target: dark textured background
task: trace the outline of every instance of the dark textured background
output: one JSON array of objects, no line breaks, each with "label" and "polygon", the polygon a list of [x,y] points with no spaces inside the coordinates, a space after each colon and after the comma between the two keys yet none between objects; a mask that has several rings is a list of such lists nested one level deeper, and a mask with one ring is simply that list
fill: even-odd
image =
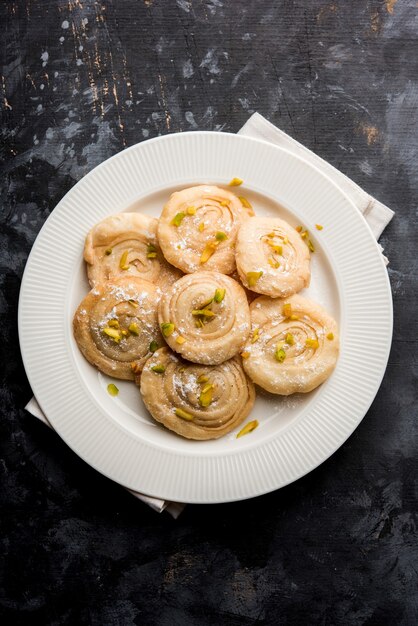
[{"label": "dark textured background", "polygon": [[[418,622],[417,467],[417,377],[418,25],[418,6],[416,0],[118,0],[2,0],[0,49],[2,58],[1,99],[1,353],[1,565],[0,612],[6,624],[181,625],[321,624],[326,625],[414,625]],[[166,514],[156,514],[84,464],[56,436],[22,410],[31,394],[20,359],[16,322],[19,287],[25,261],[40,228],[60,198],[91,168],[125,147],[157,134],[198,129],[236,132],[255,109],[336,166],[398,213],[380,240],[391,261],[389,269],[395,308],[394,342],[387,372],[376,400],[359,428],[337,453],[314,472],[285,489],[252,501],[207,507],[190,505],[176,523]],[[346,238],[355,255],[356,242]]]}]

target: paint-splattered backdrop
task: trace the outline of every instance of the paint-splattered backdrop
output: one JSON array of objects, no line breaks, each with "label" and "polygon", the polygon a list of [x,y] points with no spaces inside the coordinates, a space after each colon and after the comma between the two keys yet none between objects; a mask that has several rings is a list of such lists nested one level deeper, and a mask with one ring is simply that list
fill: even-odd
[{"label": "paint-splattered backdrop", "polygon": [[[414,624],[418,623],[416,514],[417,510],[417,360],[418,46],[418,3],[414,0],[52,0],[4,0],[1,4],[1,243],[1,476],[2,571],[0,613],[8,624],[184,624],[203,625],[298,624],[351,625]],[[193,129],[236,131],[255,109],[342,170],[398,213],[381,240],[391,261],[389,270],[395,301],[395,339],[387,375],[367,418],[338,453],[315,472],[286,489],[253,501],[213,507],[190,506],[177,522],[156,514],[83,464],[56,437],[22,410],[30,395],[19,354],[16,319],[19,284],[27,256],[39,229],[60,198],[90,169],[126,146],[160,134]],[[356,243],[347,236],[346,245],[356,254]]]}]

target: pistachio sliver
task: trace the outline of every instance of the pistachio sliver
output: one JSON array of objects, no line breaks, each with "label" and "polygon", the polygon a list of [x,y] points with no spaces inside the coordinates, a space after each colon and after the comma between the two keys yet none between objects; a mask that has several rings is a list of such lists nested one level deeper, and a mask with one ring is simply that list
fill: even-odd
[{"label": "pistachio sliver", "polygon": [[313,242],[308,237],[307,243],[309,250],[313,253],[315,252],[315,248]]},{"label": "pistachio sliver", "polygon": [[158,257],[157,256],[157,252],[148,252],[146,256],[146,257],[150,259]]},{"label": "pistachio sliver", "polygon": [[213,395],[213,385],[209,384],[202,389],[202,390],[199,397],[199,405],[205,408],[208,407],[212,403]]},{"label": "pistachio sliver", "polygon": [[196,207],[194,206],[189,206],[186,211],[188,215],[195,215],[196,213]]},{"label": "pistachio sliver", "polygon": [[291,333],[287,333],[285,338],[285,342],[289,345],[291,346],[294,345],[295,341],[294,342],[294,337]]},{"label": "pistachio sliver", "polygon": [[252,205],[251,204],[248,200],[247,198],[240,196],[238,197],[243,207],[247,208],[248,209],[252,209]]},{"label": "pistachio sliver", "polygon": [[250,352],[248,351],[244,351],[239,355],[244,359],[248,359],[250,356]]},{"label": "pistachio sliver", "polygon": [[228,207],[230,203],[228,200],[224,200],[220,202],[220,205],[224,207]]},{"label": "pistachio sliver", "polygon": [[120,269],[125,270],[129,269],[129,264],[127,260],[129,251],[127,250],[125,250],[122,255],[120,259],[119,265]]},{"label": "pistachio sliver", "polygon": [[139,327],[137,323],[133,322],[128,326],[128,330],[131,331],[129,332],[136,336],[139,336]]},{"label": "pistachio sliver", "polygon": [[278,346],[276,350],[274,355],[276,360],[280,363],[281,363],[285,360],[286,356],[286,354],[285,350],[281,347]]},{"label": "pistachio sliver", "polygon": [[220,303],[222,302],[225,296],[226,290],[227,289],[221,288],[217,288],[215,292],[214,299],[215,302],[219,304]]},{"label": "pistachio sliver", "polygon": [[175,415],[179,417],[188,421],[192,421],[194,418],[194,416],[186,411],[180,408],[175,408]]},{"label": "pistachio sliver", "polygon": [[150,344],[149,346],[149,350],[152,354],[153,353],[157,350],[159,346],[157,341],[153,340]]},{"label": "pistachio sliver", "polygon": [[156,364],[158,365],[153,366],[152,365],[150,369],[154,372],[160,374],[165,372],[165,366],[161,364]]},{"label": "pistachio sliver", "polygon": [[105,255],[107,256],[111,255],[112,251],[112,248],[107,248],[105,251]]},{"label": "pistachio sliver", "polygon": [[271,256],[268,258],[268,262],[271,267],[275,269],[276,269],[280,267],[280,262],[275,259]]},{"label": "pistachio sliver", "polygon": [[171,222],[171,224],[177,227],[179,227],[181,224],[185,216],[185,213],[183,212],[178,212],[174,217]]},{"label": "pistachio sliver", "polygon": [[115,384],[111,383],[107,385],[107,390],[110,396],[117,396],[119,392],[119,390],[117,386]]},{"label": "pistachio sliver", "polygon": [[121,334],[118,330],[113,328],[105,327],[103,330],[104,333],[112,339],[118,343],[121,339]]},{"label": "pistachio sliver", "polygon": [[251,343],[255,343],[259,338],[260,329],[258,328],[256,328],[252,334]]},{"label": "pistachio sliver", "polygon": [[278,254],[282,255],[283,249],[281,245],[278,245],[274,244],[272,240],[268,240],[267,242],[270,247]]},{"label": "pistachio sliver", "polygon": [[283,305],[282,312],[283,316],[287,318],[288,318],[291,316],[292,312],[292,308],[290,303],[286,303]]},{"label": "pistachio sliver", "polygon": [[200,316],[211,317],[215,316],[215,313],[209,309],[205,308],[205,309],[196,310],[192,310],[192,315],[195,316]]},{"label": "pistachio sliver", "polygon": [[179,335],[176,339],[176,343],[180,345],[184,344],[186,340],[183,336]]},{"label": "pistachio sliver", "polygon": [[161,324],[161,328],[162,334],[166,337],[170,336],[174,331],[175,330],[175,326],[174,324],[169,322],[166,322]]},{"label": "pistachio sliver", "polygon": [[323,228],[324,227],[320,224],[315,224],[316,229],[319,231],[321,231]]},{"label": "pistachio sliver", "polygon": [[263,274],[263,271],[254,272],[256,271],[252,272],[247,272],[246,276],[249,287],[251,287],[255,285],[259,279]]},{"label": "pistachio sliver", "polygon": [[128,302],[133,308],[137,308],[138,306],[138,302],[133,299],[129,299]]},{"label": "pistachio sliver", "polygon": [[197,382],[200,384],[207,383],[209,381],[208,377],[202,374],[197,378]]},{"label": "pistachio sliver", "polygon": [[237,438],[239,438],[251,432],[257,428],[259,424],[258,420],[254,420],[252,421],[247,423],[238,433],[236,437]]},{"label": "pistachio sliver", "polygon": [[328,340],[333,340],[334,338],[334,334],[331,332],[329,332],[326,336]]},{"label": "pistachio sliver", "polygon": [[217,241],[223,241],[227,239],[227,237],[226,233],[222,231],[217,231],[215,237]]},{"label": "pistachio sliver", "polygon": [[240,186],[244,182],[243,179],[242,179],[238,177],[235,177],[229,182],[229,186]]},{"label": "pistachio sliver", "polygon": [[315,350],[319,348],[319,343],[317,339],[313,338],[307,338],[305,344],[306,346],[311,348]]},{"label": "pistachio sliver", "polygon": [[119,323],[117,319],[115,318],[108,320],[108,327],[114,328],[118,329],[119,327]]},{"label": "pistachio sliver", "polygon": [[205,227],[205,226],[204,222],[200,222],[198,226],[198,228],[199,232],[203,232],[203,231]]},{"label": "pistachio sliver", "polygon": [[210,242],[208,243],[207,243],[204,249],[200,258],[200,262],[201,264],[206,263],[213,254],[215,252],[217,245],[218,242]]}]

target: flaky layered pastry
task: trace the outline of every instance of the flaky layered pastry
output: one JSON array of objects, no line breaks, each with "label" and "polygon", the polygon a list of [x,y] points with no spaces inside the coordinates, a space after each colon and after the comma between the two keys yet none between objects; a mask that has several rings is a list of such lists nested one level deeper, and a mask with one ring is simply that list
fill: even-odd
[{"label": "flaky layered pastry", "polygon": [[119,379],[134,380],[134,375],[130,363],[136,361],[138,372],[151,354],[152,343],[161,345],[163,341],[159,329],[157,318],[157,307],[158,297],[156,285],[136,277],[125,277],[118,280],[98,285],[83,299],[75,314],[73,322],[74,336],[81,351],[87,360],[104,373]]},{"label": "flaky layered pastry", "polygon": [[184,276],[175,283],[162,295],[158,309],[158,317],[163,336],[170,347],[185,358],[196,363],[217,364],[229,359],[239,353],[250,332],[250,319],[248,302],[243,288],[229,276],[215,272],[198,272]]},{"label": "flaky layered pastry", "polygon": [[309,392],[326,380],[332,372],[336,364],[339,351],[339,339],[337,323],[320,305],[299,295],[294,295],[286,299],[273,299],[263,296],[253,301],[250,306],[252,326],[252,333],[242,353],[244,369],[254,382],[271,393],[287,395],[297,392]]},{"label": "flaky layered pastry", "polygon": [[202,185],[174,192],[163,209],[158,226],[158,238],[165,257],[169,262],[187,274],[201,270],[212,270],[231,275],[235,268],[235,256],[234,251],[237,232],[239,225],[248,219],[250,212],[232,192],[214,186]]},{"label": "flaky layered pastry", "polygon": [[272,297],[287,297],[308,286],[310,281],[310,255],[308,247],[296,230],[285,221],[279,218],[253,217],[242,224],[238,232],[236,248],[236,261],[238,273],[244,286],[260,294],[268,295]]},{"label": "flaky layered pastry", "polygon": [[145,405],[155,420],[171,430],[184,437],[197,440],[215,439],[223,436],[239,425],[249,414],[253,406],[255,398],[254,385],[245,374],[239,358],[234,358],[218,365],[199,365],[185,361],[166,348],[161,348],[147,361],[141,375],[137,379]]},{"label": "flaky layered pastry", "polygon": [[84,251],[84,258],[87,264],[87,272],[91,286],[125,276],[132,276],[148,280],[163,289],[183,275],[178,270],[167,263],[158,244],[157,233],[158,220],[140,213],[128,213],[116,214],[105,219],[94,226],[87,235]]}]

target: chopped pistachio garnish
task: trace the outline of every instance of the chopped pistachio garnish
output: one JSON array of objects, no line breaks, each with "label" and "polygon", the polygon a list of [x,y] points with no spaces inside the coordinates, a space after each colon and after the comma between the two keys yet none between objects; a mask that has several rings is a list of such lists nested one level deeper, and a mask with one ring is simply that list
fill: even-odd
[{"label": "chopped pistachio garnish", "polygon": [[204,308],[206,309],[192,310],[192,315],[195,316],[200,316],[211,317],[215,316],[215,313],[209,309],[208,308]]},{"label": "chopped pistachio garnish", "polygon": [[252,209],[252,206],[250,202],[244,197],[240,197],[242,196],[238,197],[243,207],[250,209]]},{"label": "chopped pistachio garnish", "polygon": [[308,232],[306,229],[305,231],[301,232],[301,236],[304,240],[305,239],[307,238],[309,233]]},{"label": "chopped pistachio garnish", "polygon": [[257,272],[247,272],[246,276],[249,287],[251,287],[255,285],[259,279],[263,274],[263,271],[259,271]]},{"label": "chopped pistachio garnish", "polygon": [[195,323],[195,327],[198,328],[202,328],[204,327],[204,323],[202,319],[200,318],[198,318]]},{"label": "chopped pistachio garnish", "polygon": [[267,241],[267,242],[270,247],[278,254],[282,255],[283,249],[281,245],[276,245],[270,240]]},{"label": "chopped pistachio garnish", "polygon": [[184,344],[186,340],[184,337],[179,335],[176,339],[176,343],[180,345]]},{"label": "chopped pistachio garnish", "polygon": [[308,338],[305,343],[306,343],[306,346],[311,348],[315,350],[319,348],[319,343],[317,339],[314,339]]},{"label": "chopped pistachio garnish", "polygon": [[208,407],[212,402],[213,396],[213,385],[211,384],[206,384],[204,388],[202,390],[199,397],[199,402],[200,406],[204,407]]},{"label": "chopped pistachio garnish", "polygon": [[276,237],[276,233],[272,231],[273,232],[268,233],[267,236],[267,237],[272,238]]},{"label": "chopped pistachio garnish", "polygon": [[199,384],[206,383],[209,381],[208,377],[202,374],[197,379],[197,381]]},{"label": "chopped pistachio garnish", "polygon": [[200,258],[200,263],[202,264],[208,261],[211,256],[212,256],[216,249],[218,242],[208,242],[205,247]]},{"label": "chopped pistachio garnish", "polygon": [[128,326],[128,329],[133,335],[138,336],[139,334],[139,327],[137,323],[133,322]]},{"label": "chopped pistachio garnish", "polygon": [[328,340],[333,340],[334,338],[334,334],[331,332],[326,335],[326,336]]},{"label": "chopped pistachio garnish", "polygon": [[292,313],[292,308],[290,303],[286,303],[283,305],[282,312],[283,316],[289,318]]},{"label": "chopped pistachio garnish", "polygon": [[270,256],[268,259],[268,261],[269,265],[275,269],[279,268],[280,266],[280,262],[276,260],[272,257]]},{"label": "chopped pistachio garnish", "polygon": [[107,385],[107,390],[110,396],[117,396],[119,392],[119,390],[117,386],[115,384],[111,383]]},{"label": "chopped pistachio garnish", "polygon": [[313,244],[311,240],[312,239],[308,239],[307,244],[309,249],[313,254],[315,251],[315,249]]},{"label": "chopped pistachio garnish", "polygon": [[274,355],[276,360],[281,363],[284,361],[286,357],[286,353],[284,349],[278,345]]},{"label": "chopped pistachio garnish", "polygon": [[148,244],[147,247],[147,253],[150,253],[157,252],[157,248],[152,244]]},{"label": "chopped pistachio garnish", "polygon": [[114,318],[114,319],[109,320],[108,325],[109,327],[114,328],[119,328],[119,324],[118,320]]},{"label": "chopped pistachio garnish", "polygon": [[126,336],[124,337],[128,336],[129,333],[128,330],[122,329],[121,332],[122,336]]},{"label": "chopped pistachio garnish", "polygon": [[236,177],[235,177],[229,182],[229,186],[239,186],[244,182],[243,179]]},{"label": "chopped pistachio garnish", "polygon": [[221,288],[217,288],[215,292],[214,299],[215,302],[217,303],[221,303],[225,297],[226,289]]},{"label": "chopped pistachio garnish", "polygon": [[321,231],[323,228],[324,227],[320,224],[315,224],[316,229],[319,231]]},{"label": "chopped pistachio garnish", "polygon": [[191,414],[180,408],[175,408],[175,415],[179,417],[188,421],[192,421],[194,418],[195,417]]},{"label": "chopped pistachio garnish", "polygon": [[259,338],[260,330],[259,328],[256,328],[253,332],[251,340],[251,343],[255,343]]},{"label": "chopped pistachio garnish", "polygon": [[142,369],[139,363],[134,361],[130,363],[131,367],[131,371],[132,370],[134,374],[140,374],[142,370]]},{"label": "chopped pistachio garnish", "polygon": [[223,241],[227,239],[227,237],[226,233],[222,232],[223,231],[218,231],[215,236],[216,240],[219,241]]},{"label": "chopped pistachio garnish", "polygon": [[303,227],[302,226],[298,226],[295,228],[298,233],[301,233],[303,229]]},{"label": "chopped pistachio garnish", "polygon": [[244,351],[241,353],[241,357],[244,359],[248,359],[250,355],[250,352],[246,351]]},{"label": "chopped pistachio garnish", "polygon": [[150,259],[158,257],[157,256],[157,252],[148,252],[146,256],[148,257],[146,258],[150,258]]},{"label": "chopped pistachio garnish", "polygon": [[132,299],[129,299],[128,302],[132,307],[137,308],[138,306],[138,302]]},{"label": "chopped pistachio garnish", "polygon": [[187,214],[190,215],[195,215],[196,211],[196,207],[194,206],[189,206],[187,209]]},{"label": "chopped pistachio garnish", "polygon": [[220,205],[224,207],[228,207],[230,203],[229,200],[224,200],[220,202]]},{"label": "chopped pistachio garnish", "polygon": [[152,354],[153,353],[157,350],[159,346],[157,341],[153,340],[150,344],[149,346],[149,350]]},{"label": "chopped pistachio garnish", "polygon": [[239,432],[235,438],[239,438],[251,432],[257,428],[259,424],[258,420],[254,420],[252,421],[247,423]]},{"label": "chopped pistachio garnish", "polygon": [[107,248],[105,251],[105,255],[108,256],[112,253],[112,248]]},{"label": "chopped pistachio garnish", "polygon": [[127,262],[129,250],[124,250],[126,251],[122,254],[119,265],[120,269],[125,270],[129,269],[129,263]]},{"label": "chopped pistachio garnish", "polygon": [[284,245],[287,245],[289,242],[288,237],[286,236],[284,236],[282,241]]},{"label": "chopped pistachio garnish", "polygon": [[104,333],[116,342],[118,343],[121,339],[121,334],[118,330],[113,328],[105,327],[103,330]]},{"label": "chopped pistachio garnish", "polygon": [[175,329],[175,325],[173,323],[167,322],[161,324],[161,328],[162,334],[166,337],[170,336],[173,333]]},{"label": "chopped pistachio garnish", "polygon": [[289,345],[291,346],[294,345],[295,341],[294,342],[294,337],[291,333],[287,333],[285,338],[285,342]]},{"label": "chopped pistachio garnish", "polygon": [[154,366],[151,366],[151,368],[150,368],[153,372],[158,373],[160,374],[165,372],[166,369],[164,365],[162,364],[158,364]]},{"label": "chopped pistachio garnish", "polygon": [[185,216],[185,213],[183,212],[178,212],[174,217],[171,222],[171,224],[177,227],[179,227],[181,223]]},{"label": "chopped pistachio garnish", "polygon": [[295,314],[291,314],[289,317],[290,320],[293,321],[299,320],[299,316]]},{"label": "chopped pistachio garnish", "polygon": [[201,222],[200,222],[198,226],[198,230],[202,233],[205,227],[205,225],[203,221]]}]

